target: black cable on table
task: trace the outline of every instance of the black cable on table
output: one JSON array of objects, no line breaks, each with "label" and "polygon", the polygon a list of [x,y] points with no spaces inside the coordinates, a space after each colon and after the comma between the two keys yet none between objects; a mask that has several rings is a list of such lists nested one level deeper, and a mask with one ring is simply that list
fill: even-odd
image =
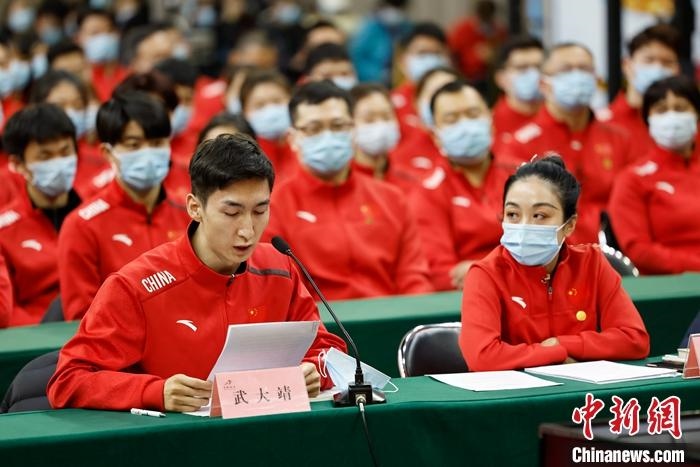
[{"label": "black cable on table", "polygon": [[377,467],[379,466],[374,449],[372,441],[370,436],[366,418],[365,413],[365,406],[364,402],[360,401],[359,400],[358,405],[362,420],[368,446],[369,450],[374,466]]}]

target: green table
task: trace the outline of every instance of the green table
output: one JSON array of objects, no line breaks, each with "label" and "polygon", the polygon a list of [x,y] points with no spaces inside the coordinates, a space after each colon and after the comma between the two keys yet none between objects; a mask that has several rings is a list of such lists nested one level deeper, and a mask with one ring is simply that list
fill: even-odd
[{"label": "green table", "polygon": [[[415,325],[460,320],[461,293],[450,292],[418,296],[406,296],[359,300],[337,301],[332,304],[358,345],[363,360],[392,376],[398,376],[397,359],[396,355],[399,341]],[[674,351],[680,339],[700,307],[700,274],[686,274],[677,276],[630,278],[624,280],[624,285],[637,305],[651,334],[651,355],[659,355]],[[60,347],[74,334],[78,323],[68,322],[0,330],[0,398],[17,371],[32,358]],[[322,318],[332,332],[338,333],[337,327],[325,309],[320,306]]]},{"label": "green table", "polygon": [[[339,466],[371,466],[360,417],[356,408],[334,409],[329,402],[312,403],[313,412],[233,420],[203,419],[177,414],[158,419],[116,412],[69,410],[0,415],[0,458],[6,466],[50,465],[55,466],[179,466],[210,465],[272,466],[334,465]],[[388,404],[367,407],[368,425],[381,466],[536,466],[539,457],[538,427],[542,422],[569,422],[573,408],[583,405],[585,393],[590,392],[606,402],[606,408],[595,420],[610,418],[611,395],[618,395],[626,401],[636,396],[645,413],[652,395],[662,399],[674,394],[682,399],[682,410],[700,409],[700,381],[669,378],[608,385],[596,385],[562,380],[562,386],[517,391],[471,392],[444,385],[426,377],[395,380],[400,392],[388,395]]]}]

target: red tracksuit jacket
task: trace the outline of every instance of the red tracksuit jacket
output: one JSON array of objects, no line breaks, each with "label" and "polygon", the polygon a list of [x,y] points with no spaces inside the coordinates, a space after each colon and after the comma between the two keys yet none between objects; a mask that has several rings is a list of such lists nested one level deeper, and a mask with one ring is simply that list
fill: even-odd
[{"label": "red tracksuit jacket", "polygon": [[449,274],[450,270],[460,261],[482,259],[499,243],[502,232],[501,222],[503,205],[503,189],[510,172],[492,162],[481,187],[473,187],[465,176],[446,163],[441,164],[423,183],[414,193],[412,205],[417,219],[425,253],[429,263],[433,284],[437,290],[454,290]]},{"label": "red tracksuit jacket", "polygon": [[59,294],[59,281],[57,267],[57,248],[58,234],[51,222],[39,208],[34,208],[24,185],[17,198],[0,211],[0,253],[4,258],[13,289],[14,300],[9,317],[0,317],[0,322],[4,321],[10,326],[36,324],[40,321],[51,302]]},{"label": "red tracksuit jacket", "polygon": [[145,207],[134,202],[115,180],[104,190],[91,200],[85,202],[67,217],[62,227],[58,245],[59,275],[61,282],[61,294],[65,319],[70,320],[82,318],[102,283],[109,275],[143,253],[178,236],[190,221],[183,205],[166,198],[158,203],[150,215],[146,211]]},{"label": "red tracksuit jacket", "polygon": [[493,110],[494,141],[493,152],[497,155],[500,151],[500,145],[509,142],[513,137],[513,133],[520,128],[529,123],[534,119],[534,115],[523,114],[512,108],[508,103],[505,96],[501,96],[494,105]]},{"label": "red tracksuit jacket", "polygon": [[[561,363],[568,357],[578,360],[610,359],[615,360],[642,359],[649,353],[649,337],[639,313],[621,285],[621,279],[597,248],[591,245],[568,246],[564,243],[556,271],[550,280],[544,268],[540,266],[529,267],[518,264],[502,246],[497,247],[492,253],[469,270],[465,282],[462,305],[462,330],[459,341],[461,349],[470,369],[475,371],[506,370]],[[559,339],[559,345],[544,347],[539,343],[551,337]]]},{"label": "red tracksuit jacket", "polygon": [[688,162],[681,156],[654,145],[646,160],[630,167],[617,178],[610,200],[609,210],[615,235],[623,251],[644,274],[669,274],[690,271],[700,271],[700,219],[698,207],[700,200],[700,148],[696,145],[694,154]]},{"label": "red tracksuit jacket", "polygon": [[631,159],[636,161],[645,158],[649,151],[654,145],[653,139],[650,136],[648,128],[644,122],[641,113],[641,109],[631,108],[623,92],[620,92],[607,109],[597,112],[596,116],[602,121],[621,128],[629,134],[630,138],[630,145],[629,154]]},{"label": "red tracksuit jacket", "polygon": [[347,181],[339,186],[331,186],[301,168],[296,177],[279,187],[273,194],[270,223],[264,237],[268,239],[279,234],[288,241],[295,253],[305,264],[327,298],[332,300],[401,294],[426,293],[433,290],[428,277],[428,266],[422,252],[415,221],[400,190],[385,183],[351,172]]},{"label": "red tracksuit jacket", "polygon": [[[402,169],[391,162],[391,154],[388,159],[387,169],[380,180],[398,188],[406,194],[409,194],[420,186],[420,180],[416,178],[415,174]],[[359,164],[356,160],[353,160],[352,165],[352,170],[372,178],[376,179],[374,172],[374,168]]]},{"label": "red tracksuit jacket", "polygon": [[[48,385],[48,399],[54,408],[73,407],[120,410],[136,407],[164,410],[163,391],[165,380],[178,373],[201,379],[207,378],[223,347],[229,325],[266,322],[319,320],[319,314],[314,301],[300,279],[297,271],[289,259],[267,244],[259,244],[249,260],[235,275],[221,275],[206,267],[194,253],[187,234],[175,241],[164,244],[144,254],[108,278],[100,289],[76,334],[62,349],[56,371]],[[321,350],[333,347],[346,350],[344,342],[321,325],[316,338],[304,360],[316,364]],[[322,378],[322,388],[330,388],[330,379]],[[181,324],[185,319],[193,326]]]},{"label": "red tracksuit jacket", "polygon": [[286,141],[282,142],[274,141],[258,137],[257,141],[261,148],[272,164],[275,171],[275,183],[281,183],[296,175],[299,168],[298,158],[296,153]]},{"label": "red tracksuit jacket", "polygon": [[391,151],[390,158],[391,162],[397,170],[410,174],[420,181],[430,175],[435,168],[444,158],[439,149],[433,141],[429,132],[422,127],[414,127],[411,133],[403,136],[396,148]]},{"label": "red tracksuit jacket", "polygon": [[557,121],[543,105],[533,122],[517,130],[512,141],[502,145],[497,157],[507,160],[529,161],[535,153],[541,155],[553,150],[562,156],[567,167],[576,177],[581,184],[581,196],[579,200],[577,228],[570,240],[572,244],[579,243],[597,243],[600,223],[600,213],[606,208],[614,179],[630,161],[629,152],[629,139],[626,133],[619,128],[598,121],[592,116],[589,124],[582,132],[572,133],[564,122]]},{"label": "red tracksuit jacket", "polygon": [[0,328],[4,328],[8,326],[11,318],[13,306],[13,295],[12,286],[4,256],[0,254]]}]

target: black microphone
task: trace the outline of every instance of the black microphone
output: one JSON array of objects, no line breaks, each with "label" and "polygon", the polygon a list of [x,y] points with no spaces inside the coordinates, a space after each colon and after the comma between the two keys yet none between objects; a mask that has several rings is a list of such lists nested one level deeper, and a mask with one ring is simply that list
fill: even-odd
[{"label": "black microphone", "polygon": [[348,389],[334,396],[334,405],[343,407],[358,405],[362,403],[366,405],[370,404],[385,403],[386,399],[383,392],[373,388],[370,384],[365,384],[359,353],[353,340],[348,332],[327,301],[308,271],[300,260],[295,256],[287,242],[279,236],[275,236],[271,242],[277,251],[291,258],[298,266],[336,323],[350,345],[354,353],[356,362],[355,383],[348,385]]}]

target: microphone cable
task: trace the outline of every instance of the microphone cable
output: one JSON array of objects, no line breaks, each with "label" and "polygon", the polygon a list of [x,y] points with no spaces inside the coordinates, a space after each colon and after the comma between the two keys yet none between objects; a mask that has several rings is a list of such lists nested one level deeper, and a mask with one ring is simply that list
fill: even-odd
[{"label": "microphone cable", "polygon": [[365,411],[365,402],[363,397],[357,403],[361,417],[363,425],[364,431],[370,454],[374,467],[379,467],[374,448],[369,431]]}]

